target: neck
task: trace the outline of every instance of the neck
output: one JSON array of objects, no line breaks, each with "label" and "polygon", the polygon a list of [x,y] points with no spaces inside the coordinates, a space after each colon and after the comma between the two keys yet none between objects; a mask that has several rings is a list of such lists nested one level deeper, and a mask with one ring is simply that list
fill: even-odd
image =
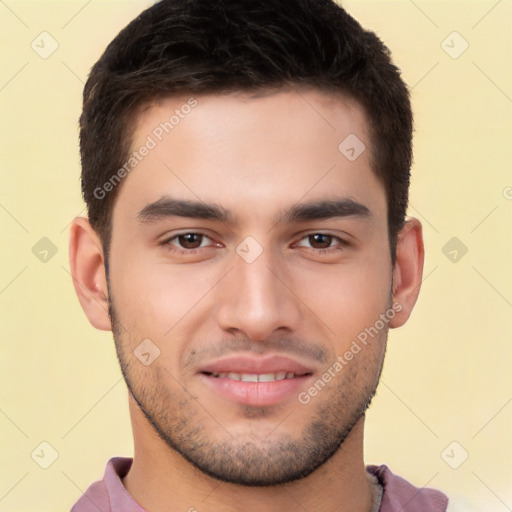
[{"label": "neck", "polygon": [[130,396],[130,406],[134,435],[135,452],[132,467],[123,480],[124,487],[142,507],[153,512],[168,511],[171,503],[173,509],[192,512],[278,512],[297,510],[332,512],[368,512],[371,508],[372,496],[363,461],[363,439],[364,417],[360,418],[345,440],[341,448],[323,465],[307,477],[285,484],[268,487],[249,487],[222,482],[202,473],[158,437]]}]

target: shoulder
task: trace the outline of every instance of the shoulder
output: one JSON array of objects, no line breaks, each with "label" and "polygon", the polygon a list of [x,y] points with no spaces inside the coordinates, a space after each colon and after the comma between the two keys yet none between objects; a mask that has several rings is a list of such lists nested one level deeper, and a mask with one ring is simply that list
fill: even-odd
[{"label": "shoulder", "polygon": [[441,492],[437,490],[429,488],[420,488],[416,487],[401,477],[392,473],[390,469],[385,465],[379,466],[368,466],[366,471],[376,476],[383,489],[380,512],[447,512],[448,498]]},{"label": "shoulder", "polygon": [[75,504],[71,509],[71,512],[97,512],[99,510],[107,512],[111,510],[109,500],[107,489],[103,481],[97,481],[90,485],[86,491]]},{"label": "shoulder", "polygon": [[121,479],[128,473],[132,463],[132,458],[115,457],[109,460],[106,467],[103,479],[90,485],[86,491],[75,504],[71,509],[71,512],[110,512],[124,511],[136,512],[143,511],[128,493],[124,487]]}]

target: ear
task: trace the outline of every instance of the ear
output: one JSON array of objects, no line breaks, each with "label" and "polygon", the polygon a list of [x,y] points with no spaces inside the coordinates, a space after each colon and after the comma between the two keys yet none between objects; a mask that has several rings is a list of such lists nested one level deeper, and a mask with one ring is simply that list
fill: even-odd
[{"label": "ear", "polygon": [[[393,272],[393,301],[396,314],[389,323],[390,327],[394,328],[399,327],[406,323],[411,314],[419,293],[422,280],[424,259],[424,248],[422,234],[422,227],[420,221],[414,218],[408,218],[403,228],[398,235],[396,260]],[[398,305],[402,306],[400,311]]]},{"label": "ear", "polygon": [[108,311],[108,291],[105,270],[103,249],[99,237],[86,218],[78,217],[72,223],[70,232],[69,249],[70,266],[74,287],[81,305],[90,322],[95,328],[108,331],[112,329]]}]

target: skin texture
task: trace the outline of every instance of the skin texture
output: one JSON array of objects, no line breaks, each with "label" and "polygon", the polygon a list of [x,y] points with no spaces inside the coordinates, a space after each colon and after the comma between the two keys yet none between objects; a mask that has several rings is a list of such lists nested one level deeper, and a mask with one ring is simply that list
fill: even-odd
[{"label": "skin texture", "polygon": [[[101,243],[86,219],[76,219],[71,230],[70,257],[75,286],[83,308],[95,328],[113,330],[120,362],[127,382],[135,444],[134,464],[123,482],[135,499],[148,510],[165,510],[169,502],[179,510],[293,510],[300,504],[309,511],[370,510],[371,497],[362,459],[364,412],[375,390],[384,358],[388,328],[405,324],[416,301],[422,274],[423,252],[420,222],[410,218],[399,236],[396,264],[393,268],[389,251],[385,191],[371,169],[371,148],[366,117],[359,105],[350,99],[313,90],[283,90],[256,97],[244,93],[196,96],[197,106],[172,129],[125,178],[114,206],[108,286]],[[202,367],[229,355],[267,356],[285,355],[307,367],[311,372],[297,391],[305,392],[331,368],[331,380],[305,404],[300,402],[296,391],[273,405],[256,406],[233,402],[205,383]],[[221,220],[162,215],[141,219],[141,210],[165,197],[221,206],[231,217]],[[294,206],[329,200],[350,200],[367,208],[367,214],[290,221],[282,214]],[[147,106],[138,117],[131,148],[140,148],[155,129],[190,97],[173,97]],[[346,353],[358,336],[394,307],[392,318],[338,371],[332,370],[337,357]],[[339,143],[354,133],[367,147],[353,162],[338,150]],[[147,367],[135,356],[138,345],[147,338],[159,348],[159,357]],[[182,248],[176,234],[203,233],[198,249]],[[257,256],[250,264],[241,256],[240,247]],[[314,233],[326,233],[334,238],[311,239]]]}]

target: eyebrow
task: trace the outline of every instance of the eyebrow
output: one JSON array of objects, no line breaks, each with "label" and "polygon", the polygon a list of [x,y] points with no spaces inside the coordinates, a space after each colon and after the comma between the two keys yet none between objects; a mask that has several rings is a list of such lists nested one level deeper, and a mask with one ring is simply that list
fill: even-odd
[{"label": "eyebrow", "polygon": [[288,223],[327,219],[339,217],[370,217],[371,213],[368,207],[349,198],[342,199],[322,200],[308,203],[297,204],[279,216],[277,220],[278,223]]},{"label": "eyebrow", "polygon": [[169,217],[175,216],[200,219],[215,220],[222,222],[228,222],[232,219],[229,212],[221,206],[213,204],[208,204],[198,201],[183,200],[175,199],[165,196],[156,201],[145,206],[137,215],[138,220],[145,223],[154,221]]},{"label": "eyebrow", "polygon": [[[165,196],[145,206],[137,215],[137,220],[143,223],[148,223],[174,216],[217,221],[228,223],[233,220],[233,215],[220,205],[208,204],[198,201],[182,200]],[[297,204],[277,216],[276,223],[289,223],[328,219],[339,217],[371,217],[371,212],[366,206],[349,198],[323,200],[306,203]]]}]

